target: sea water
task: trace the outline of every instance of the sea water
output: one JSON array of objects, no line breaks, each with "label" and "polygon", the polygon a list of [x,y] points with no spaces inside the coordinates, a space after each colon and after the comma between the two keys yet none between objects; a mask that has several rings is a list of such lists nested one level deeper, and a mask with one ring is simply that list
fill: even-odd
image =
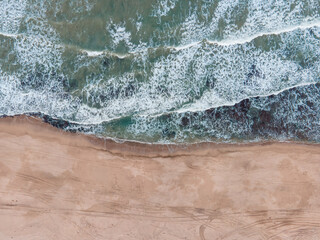
[{"label": "sea water", "polygon": [[320,141],[320,1],[316,0],[106,0],[0,0],[0,115],[35,114],[43,116],[51,122],[62,120],[66,124],[58,125],[66,130],[83,132],[109,138],[156,143],[178,143],[212,141],[220,142],[276,140]]}]

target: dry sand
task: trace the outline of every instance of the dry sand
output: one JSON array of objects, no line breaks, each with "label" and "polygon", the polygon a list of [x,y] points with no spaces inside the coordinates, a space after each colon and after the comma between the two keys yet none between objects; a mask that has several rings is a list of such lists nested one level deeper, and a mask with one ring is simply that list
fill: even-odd
[{"label": "dry sand", "polygon": [[149,146],[141,144],[117,144],[111,141],[103,141],[90,137],[63,132],[37,120],[25,117],[0,119],[0,239],[43,240],[73,239],[80,240],[101,239],[105,240],[114,239],[162,239],[166,240],[177,239],[230,239],[234,240],[243,239],[320,239],[320,145],[310,145],[279,143],[240,145],[227,145],[205,144],[188,147]]}]

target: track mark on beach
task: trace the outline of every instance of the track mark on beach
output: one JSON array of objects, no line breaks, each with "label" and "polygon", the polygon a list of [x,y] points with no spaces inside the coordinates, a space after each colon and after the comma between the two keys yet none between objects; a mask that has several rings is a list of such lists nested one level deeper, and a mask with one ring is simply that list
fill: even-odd
[{"label": "track mark on beach", "polygon": [[278,212],[272,211],[249,212],[243,215],[247,217],[253,216],[253,217],[265,216],[265,213],[270,214],[269,218],[265,218],[257,220],[253,222],[242,226],[226,233],[218,239],[220,240],[225,239],[232,239],[232,236],[240,235],[253,236],[258,235],[260,239],[264,239],[269,240],[277,238],[275,237],[293,236],[297,235],[302,231],[310,231],[312,232],[320,230],[320,218],[319,213],[305,211],[301,209],[294,210],[279,210]]}]

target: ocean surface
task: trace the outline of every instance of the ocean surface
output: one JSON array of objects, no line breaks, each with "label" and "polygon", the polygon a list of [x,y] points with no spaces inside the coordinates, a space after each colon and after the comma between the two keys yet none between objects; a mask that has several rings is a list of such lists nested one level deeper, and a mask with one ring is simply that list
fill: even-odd
[{"label": "ocean surface", "polygon": [[178,143],[211,141],[222,142],[277,140],[283,141],[290,140],[320,142],[320,0],[99,0],[0,0],[0,116],[26,114],[39,116],[54,125],[69,131],[82,132],[108,138],[156,143]]}]

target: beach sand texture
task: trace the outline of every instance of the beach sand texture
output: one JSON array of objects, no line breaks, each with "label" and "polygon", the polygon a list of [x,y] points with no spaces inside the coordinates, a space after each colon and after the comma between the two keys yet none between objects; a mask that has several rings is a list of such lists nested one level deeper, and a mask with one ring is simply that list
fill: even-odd
[{"label": "beach sand texture", "polygon": [[289,143],[261,143],[246,145],[228,145],[206,144],[184,147],[159,146],[128,143],[122,144],[99,140],[93,137],[63,132],[38,120],[21,116],[13,118],[4,118],[0,120],[0,239],[31,240],[50,239],[54,240],[75,239],[80,240],[105,239],[163,239],[167,240],[190,239],[208,240],[217,239],[274,239],[320,239],[320,145],[308,145]]}]

